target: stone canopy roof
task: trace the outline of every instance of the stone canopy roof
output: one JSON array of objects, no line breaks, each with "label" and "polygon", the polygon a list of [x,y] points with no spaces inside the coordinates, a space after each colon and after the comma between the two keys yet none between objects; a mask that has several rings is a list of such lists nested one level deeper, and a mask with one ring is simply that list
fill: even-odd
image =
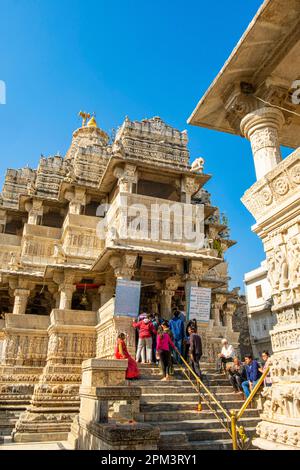
[{"label": "stone canopy roof", "polygon": [[293,113],[300,114],[300,104],[294,104],[291,97],[294,92],[293,84],[300,79],[300,0],[266,0],[261,7],[217,76],[199,102],[189,119],[187,123],[233,134],[241,135],[240,126],[240,116],[246,114],[252,110],[254,105],[258,108],[265,105],[262,100],[272,105],[292,111],[284,113],[286,118],[286,124],[281,131],[280,144],[295,148],[300,145],[300,137],[299,133],[300,117]]}]

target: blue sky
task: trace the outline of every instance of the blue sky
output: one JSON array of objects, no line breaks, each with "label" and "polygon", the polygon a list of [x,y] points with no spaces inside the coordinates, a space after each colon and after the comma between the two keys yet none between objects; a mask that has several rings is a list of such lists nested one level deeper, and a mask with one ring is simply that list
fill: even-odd
[{"label": "blue sky", "polygon": [[213,2],[204,0],[154,0],[150,1],[142,0],[0,0],[0,79],[7,83],[7,104],[0,106],[0,165],[1,185],[7,167],[16,168],[27,165],[35,168],[41,154],[50,155],[60,151],[63,155],[69,146],[73,130],[79,126],[78,110],[96,111],[98,124],[107,131],[119,126],[127,114],[133,121],[158,115],[168,123],[181,130],[188,129],[190,141],[191,160],[201,155],[206,160],[205,171],[214,176],[206,187],[212,194],[212,200],[229,218],[232,237],[239,243],[228,252],[227,258],[230,263],[231,287],[242,286],[244,273],[258,266],[264,255],[260,240],[250,230],[254,220],[239,200],[244,192],[255,180],[254,167],[249,143],[245,139],[187,125],[186,121],[198,101],[218,72],[261,4],[263,0],[217,0]]}]

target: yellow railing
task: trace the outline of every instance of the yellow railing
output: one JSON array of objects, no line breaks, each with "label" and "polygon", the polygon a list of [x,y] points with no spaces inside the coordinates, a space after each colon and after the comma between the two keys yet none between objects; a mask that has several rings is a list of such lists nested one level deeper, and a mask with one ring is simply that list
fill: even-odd
[{"label": "yellow railing", "polygon": [[[248,442],[248,445],[246,445],[247,441],[247,436],[245,430],[243,426],[238,427],[238,422],[242,417],[244,413],[251,403],[260,389],[264,381],[269,373],[269,368],[266,368],[251,392],[249,396],[244,403],[238,412],[232,409],[231,422],[231,428],[236,430],[232,434],[233,446],[233,450],[238,450],[239,448],[243,450],[247,450],[252,442],[250,438]],[[238,436],[240,439],[240,444],[238,444]]]},{"label": "yellow railing", "polygon": [[188,363],[185,360],[177,349],[175,350],[180,357],[182,362],[185,366],[189,373],[193,376],[198,386],[197,388],[194,383],[191,379],[187,372],[181,364],[178,364],[183,373],[190,382],[198,394],[199,396],[199,401],[198,410],[201,411],[202,409],[202,405],[201,400],[205,403],[212,412],[217,419],[225,430],[229,433],[230,437],[232,437],[231,432],[231,417],[227,410],[223,406],[222,404],[209,389],[195,373]]},{"label": "yellow railing", "polygon": [[[185,367],[180,364],[178,364],[181,370],[198,394],[199,396],[199,403],[198,408],[200,412],[202,410],[201,399],[205,402],[209,409],[211,410],[222,426],[228,433],[232,440],[232,450],[247,450],[251,443],[251,439],[248,439],[244,427],[238,425],[238,421],[240,420],[259,390],[269,372],[269,368],[266,369],[258,381],[245,402],[239,411],[233,410],[229,413],[222,404],[202,381],[196,374],[177,349],[176,351]],[[197,388],[185,369],[187,369],[197,382],[198,388]],[[213,408],[212,402],[217,408],[217,410]],[[221,412],[222,418],[217,414]],[[202,389],[205,393],[201,392]]]}]

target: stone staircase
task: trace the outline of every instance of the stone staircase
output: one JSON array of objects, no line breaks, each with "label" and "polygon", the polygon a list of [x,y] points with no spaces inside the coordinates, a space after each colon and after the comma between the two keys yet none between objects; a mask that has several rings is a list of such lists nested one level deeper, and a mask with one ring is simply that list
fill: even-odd
[{"label": "stone staircase", "polygon": [[[198,412],[198,395],[190,383],[179,370],[175,370],[175,374],[170,382],[161,382],[160,368],[152,366],[141,366],[141,379],[134,384],[142,388],[141,409],[145,422],[159,426],[161,433],[161,437],[159,445],[159,450],[221,450],[232,449],[232,443],[229,435],[205,403],[202,403],[202,411]],[[201,364],[204,382],[220,401],[229,413],[231,409],[239,410],[243,403],[243,398],[234,392],[226,376],[215,372],[211,364]],[[252,436],[259,421],[259,411],[255,409],[248,409],[239,423],[245,427],[247,436]]]}]

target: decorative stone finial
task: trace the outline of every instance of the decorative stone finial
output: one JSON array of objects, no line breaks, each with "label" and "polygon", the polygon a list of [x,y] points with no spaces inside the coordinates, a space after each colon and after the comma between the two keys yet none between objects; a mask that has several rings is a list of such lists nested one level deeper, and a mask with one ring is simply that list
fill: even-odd
[{"label": "decorative stone finial", "polygon": [[91,127],[98,128],[98,126],[94,115],[93,115],[87,124],[87,127]]}]

